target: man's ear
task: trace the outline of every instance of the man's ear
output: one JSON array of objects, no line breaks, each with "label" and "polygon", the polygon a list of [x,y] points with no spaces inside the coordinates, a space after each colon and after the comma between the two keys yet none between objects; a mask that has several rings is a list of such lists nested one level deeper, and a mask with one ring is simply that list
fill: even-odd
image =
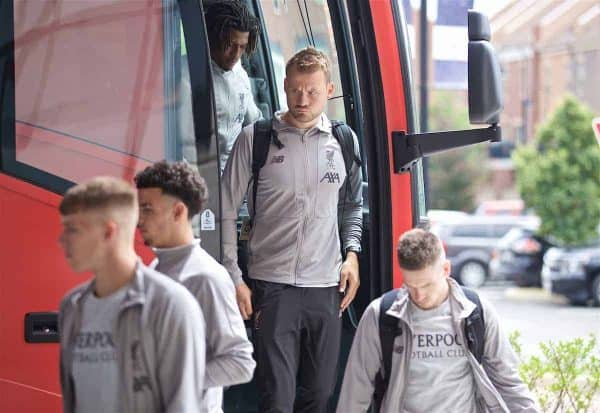
[{"label": "man's ear", "polygon": [[105,222],[104,227],[104,239],[107,240],[112,239],[110,238],[116,237],[118,231],[118,227],[117,223],[113,220],[109,219]]},{"label": "man's ear", "polygon": [[450,260],[446,259],[444,259],[443,266],[444,275],[446,278],[450,276],[451,272],[451,264]]},{"label": "man's ear", "polygon": [[284,91],[287,92],[288,90],[288,80],[286,76],[284,79]]},{"label": "man's ear", "polygon": [[327,97],[329,98],[333,97],[333,94],[335,90],[335,86],[333,82],[329,82],[327,86]]},{"label": "man's ear", "polygon": [[181,219],[185,219],[187,222],[188,214],[188,210],[186,206],[183,202],[179,201],[177,201],[174,205],[173,207],[174,217],[176,221],[180,220]]}]

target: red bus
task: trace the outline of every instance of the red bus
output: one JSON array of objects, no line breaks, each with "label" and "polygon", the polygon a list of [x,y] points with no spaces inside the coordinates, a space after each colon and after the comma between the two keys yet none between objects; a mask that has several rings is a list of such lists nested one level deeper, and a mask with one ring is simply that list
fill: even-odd
[{"label": "red bus", "polygon": [[[219,259],[221,254],[218,148],[208,45],[201,0],[2,0],[0,8],[0,286],[0,412],[53,412],[62,409],[58,379],[57,308],[63,293],[86,278],[71,272],[57,243],[60,227],[57,206],[65,190],[75,183],[99,174],[128,178],[153,161],[185,159],[197,167],[208,183],[212,196],[203,217],[208,225],[197,225],[204,248]],[[266,116],[286,105],[283,93],[284,62],[297,50],[312,44],[330,56],[337,93],[328,105],[328,117],[347,121],[358,134],[364,161],[364,225],[360,291],[351,311],[345,315],[343,354],[347,353],[357,319],[371,300],[402,281],[394,257],[394,242],[403,231],[426,222],[420,157],[451,147],[499,138],[498,115],[501,107],[497,64],[489,44],[489,26],[484,16],[470,14],[469,74],[471,122],[492,125],[485,129],[417,135],[407,25],[397,0],[317,0],[307,1],[247,0],[248,5],[264,26],[257,53],[242,62],[251,79],[256,100]],[[254,412],[251,384],[226,391],[226,411]],[[147,261],[152,254],[139,243],[139,254]]]}]

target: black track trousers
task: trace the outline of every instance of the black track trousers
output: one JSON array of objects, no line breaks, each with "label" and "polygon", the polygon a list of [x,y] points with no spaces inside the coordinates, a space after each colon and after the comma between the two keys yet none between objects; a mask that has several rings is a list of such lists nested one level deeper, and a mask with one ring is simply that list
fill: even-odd
[{"label": "black track trousers", "polygon": [[340,298],[339,287],[309,288],[255,280],[253,294],[255,304],[254,311],[254,329],[253,334],[257,364],[256,379],[259,391],[259,412],[264,413],[325,413],[335,386],[341,333],[341,319],[339,315]]}]

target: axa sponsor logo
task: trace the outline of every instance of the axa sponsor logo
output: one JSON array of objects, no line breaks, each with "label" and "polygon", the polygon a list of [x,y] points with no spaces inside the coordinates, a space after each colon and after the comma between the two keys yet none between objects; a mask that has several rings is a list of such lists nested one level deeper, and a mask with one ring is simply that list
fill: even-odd
[{"label": "axa sponsor logo", "polygon": [[325,175],[321,178],[320,183],[325,182],[330,184],[335,183],[340,183],[340,178],[339,173],[329,171],[325,173]]}]

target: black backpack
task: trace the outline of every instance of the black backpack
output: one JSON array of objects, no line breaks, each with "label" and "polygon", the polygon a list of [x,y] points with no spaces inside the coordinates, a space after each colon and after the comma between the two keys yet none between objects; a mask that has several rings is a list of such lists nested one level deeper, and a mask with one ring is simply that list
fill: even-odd
[{"label": "black backpack", "polygon": [[[252,159],[253,208],[256,210],[256,196],[260,171],[267,161],[270,145],[272,144],[280,149],[284,146],[278,138],[277,133],[272,127],[272,119],[262,119],[254,123]],[[355,155],[353,134],[351,129],[345,122],[333,120],[331,122],[333,135],[339,143],[344,161],[346,176],[346,192],[348,191],[350,179],[351,169],[354,161],[359,167],[362,161]]]},{"label": "black backpack", "polygon": [[[392,316],[386,314],[396,298],[399,290],[395,289],[387,292],[383,295],[380,303],[379,326],[379,334],[381,345],[383,368],[377,375],[375,382],[374,403],[375,412],[379,412],[386,391],[390,380],[394,340],[398,336],[402,334],[402,329],[398,324],[398,319]],[[478,362],[481,363],[484,349],[485,325],[483,313],[480,300],[478,295],[475,291],[465,287],[461,287],[467,298],[476,305],[475,310],[466,318],[464,327],[467,340],[467,346],[469,350],[475,357]]]}]

